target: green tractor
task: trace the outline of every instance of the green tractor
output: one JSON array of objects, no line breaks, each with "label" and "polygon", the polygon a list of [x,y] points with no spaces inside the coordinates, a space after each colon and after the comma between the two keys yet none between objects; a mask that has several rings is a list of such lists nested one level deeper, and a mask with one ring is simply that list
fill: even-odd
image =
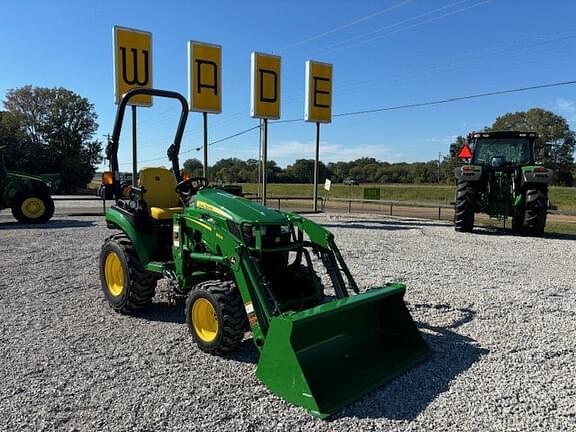
[{"label": "green tractor", "polygon": [[[185,302],[185,320],[197,347],[208,354],[221,355],[234,351],[249,331],[260,355],[256,375],[272,392],[322,418],[412,367],[430,354],[431,350],[421,336],[404,303],[405,284],[390,283],[361,293],[329,231],[312,221],[292,213],[278,211],[210,186],[205,178],[182,178],[178,155],[188,112],[186,99],[178,93],[152,89],[134,89],[125,94],[119,105],[112,136],[106,149],[112,170],[104,175],[113,191],[115,203],[106,213],[107,226],[117,232],[104,242],[99,259],[101,286],[106,299],[114,311],[129,313],[151,305],[159,278],[167,278],[170,298]],[[140,169],[135,185],[127,192],[120,189],[118,157],[119,139],[126,105],[138,93],[175,99],[181,103],[181,115],[174,141],[167,152],[173,170],[157,167]],[[324,281],[316,272],[323,267]]]},{"label": "green tractor", "polygon": [[455,231],[472,232],[474,224],[475,212],[483,212],[494,218],[512,218],[512,228],[514,232],[537,236],[543,234],[549,205],[548,196],[548,185],[553,179],[553,171],[535,163],[534,142],[537,138],[537,133],[504,131],[504,132],[469,133],[467,142],[459,154],[470,162],[455,169],[455,175],[458,180],[455,207]]},{"label": "green tractor", "polygon": [[50,194],[51,184],[40,177],[30,175],[22,173],[8,171],[5,166],[3,152],[5,146],[0,146],[0,209],[11,208],[13,216],[20,222],[28,224],[43,223],[47,222],[52,216],[54,212],[54,203]]}]

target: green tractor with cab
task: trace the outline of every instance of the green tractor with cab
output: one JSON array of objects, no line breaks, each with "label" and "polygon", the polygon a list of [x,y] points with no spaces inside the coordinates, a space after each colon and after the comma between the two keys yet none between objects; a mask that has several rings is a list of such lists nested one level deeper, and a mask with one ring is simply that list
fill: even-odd
[{"label": "green tractor with cab", "polygon": [[455,169],[457,184],[455,207],[455,231],[472,232],[474,224],[475,213],[482,212],[494,218],[512,218],[512,231],[523,234],[538,236],[543,234],[549,207],[548,186],[554,175],[553,171],[535,162],[534,143],[538,134],[531,132],[502,131],[474,133],[468,135],[467,143],[462,147],[459,154],[469,162]]},{"label": "green tractor with cab", "polygon": [[[236,349],[249,331],[260,355],[256,375],[272,392],[322,418],[424,360],[431,352],[412,319],[403,300],[405,284],[390,283],[361,292],[348,269],[331,233],[320,225],[296,214],[274,210],[210,185],[204,177],[182,178],[178,155],[188,112],[187,101],[181,94],[169,91],[139,88],[127,92],[119,104],[112,136],[106,149],[112,170],[104,175],[116,201],[104,216],[108,227],[116,232],[102,245],[99,262],[101,285],[106,300],[114,311],[129,313],[149,307],[155,294],[158,279],[168,279],[169,298],[185,302],[186,323],[198,348],[206,353],[223,355]],[[173,99],[181,103],[181,114],[174,142],[167,151],[172,170],[163,167],[141,168],[132,188],[121,190],[118,157],[119,138],[126,106],[138,93]]]},{"label": "green tractor with cab", "polygon": [[3,152],[5,146],[0,146],[0,210],[10,208],[14,217],[21,223],[30,224],[45,223],[53,216],[54,210],[54,203],[50,195],[51,189],[51,183],[40,177],[18,172],[8,171],[5,166]]}]

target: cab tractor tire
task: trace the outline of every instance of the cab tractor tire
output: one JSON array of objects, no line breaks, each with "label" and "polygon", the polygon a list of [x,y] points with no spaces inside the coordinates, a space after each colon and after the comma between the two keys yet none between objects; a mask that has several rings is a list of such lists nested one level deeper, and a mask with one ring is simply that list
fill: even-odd
[{"label": "cab tractor tire", "polygon": [[54,203],[48,192],[27,191],[16,194],[12,207],[12,214],[19,222],[27,224],[34,224],[45,223],[54,215]]},{"label": "cab tractor tire", "polygon": [[476,191],[471,183],[464,181],[460,181],[457,186],[457,192],[456,197],[454,223],[455,221],[455,230],[459,232],[472,232],[474,224],[476,197]]},{"label": "cab tractor tire", "polygon": [[548,193],[547,188],[542,188],[540,189],[528,189],[526,192],[526,204],[524,218],[524,223],[523,232],[528,235],[539,236],[543,234],[544,232],[546,222],[548,205]]},{"label": "cab tractor tire", "polygon": [[235,350],[242,341],[247,325],[247,317],[240,294],[233,280],[209,280],[197,284],[189,294],[186,303],[186,322],[195,342],[202,351],[213,354],[220,355]]},{"label": "cab tractor tire", "polygon": [[141,264],[131,241],[125,234],[117,234],[108,238],[102,247],[99,259],[101,286],[110,307],[119,312],[130,312],[138,310],[150,304],[155,294],[157,280],[154,274],[145,270]]},{"label": "cab tractor tire", "polygon": [[512,219],[512,231],[515,233],[520,234],[523,232],[524,222],[524,212],[523,208],[517,208],[515,207],[513,212]]}]

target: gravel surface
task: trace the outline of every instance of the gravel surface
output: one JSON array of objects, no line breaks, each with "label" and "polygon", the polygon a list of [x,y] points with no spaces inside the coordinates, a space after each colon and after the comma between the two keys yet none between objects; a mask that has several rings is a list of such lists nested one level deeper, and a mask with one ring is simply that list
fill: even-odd
[{"label": "gravel surface", "polygon": [[249,339],[229,358],[206,355],[195,347],[185,327],[182,308],[168,306],[161,286],[151,310],[132,316],[113,313],[101,296],[97,260],[100,244],[110,234],[101,217],[57,217],[47,225],[36,227],[15,225],[8,216],[0,216],[1,259],[0,298],[0,431],[34,430],[156,431],[167,430],[247,431],[258,430],[314,431],[429,430],[477,431],[504,430],[547,431],[576,430],[576,253],[574,237],[523,238],[496,231],[481,230],[474,234],[456,234],[450,226],[429,222],[371,216],[355,217],[330,215],[317,218],[332,230],[359,285],[365,287],[393,280],[406,281],[408,307],[434,353],[431,359],[339,412],[330,422],[322,421],[274,396],[254,376],[258,356]]}]

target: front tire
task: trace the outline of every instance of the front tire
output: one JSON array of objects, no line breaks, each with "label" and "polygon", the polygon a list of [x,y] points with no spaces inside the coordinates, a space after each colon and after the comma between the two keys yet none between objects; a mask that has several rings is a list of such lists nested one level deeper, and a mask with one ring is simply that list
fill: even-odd
[{"label": "front tire", "polygon": [[242,341],[246,327],[247,318],[240,294],[234,282],[230,280],[210,280],[198,284],[189,294],[186,304],[186,322],[195,342],[202,351],[218,355],[235,350]]},{"label": "front tire", "polygon": [[157,281],[155,275],[145,270],[141,264],[131,241],[125,234],[116,234],[105,241],[100,254],[100,272],[101,286],[105,297],[112,308],[119,312],[129,312],[141,309],[149,304],[154,296]]},{"label": "front tire", "polygon": [[45,223],[54,215],[54,203],[48,192],[27,191],[18,194],[15,199],[12,208],[12,214],[19,222],[27,224],[34,224]]},{"label": "front tire", "polygon": [[455,225],[455,230],[459,232],[472,232],[474,224],[476,197],[476,191],[471,183],[464,181],[460,181],[457,186],[455,210],[455,217],[454,221]]},{"label": "front tire", "polygon": [[548,192],[546,187],[542,189],[528,189],[526,193],[526,203],[524,221],[524,233],[528,235],[539,236],[543,234],[544,232],[546,222],[548,205]]}]

